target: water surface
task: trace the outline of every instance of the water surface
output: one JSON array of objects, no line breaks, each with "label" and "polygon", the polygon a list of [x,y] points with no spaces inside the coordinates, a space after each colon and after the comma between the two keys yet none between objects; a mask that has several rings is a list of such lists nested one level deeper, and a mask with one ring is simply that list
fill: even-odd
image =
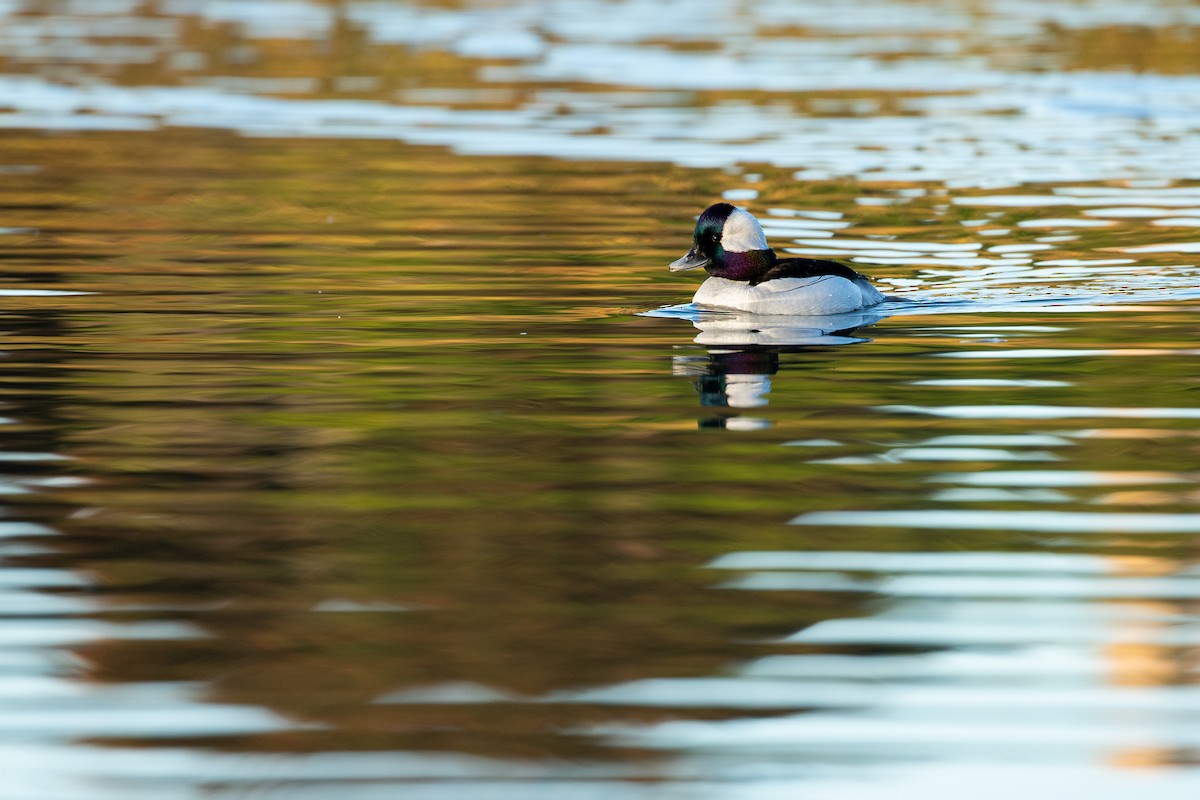
[{"label": "water surface", "polygon": [[[583,25],[589,4],[176,3],[0,3],[0,125],[0,432],[1,756],[15,800],[208,797],[814,798],[1059,796],[1189,798],[1197,794],[1200,481],[1195,329],[1200,216],[1193,70],[1183,38],[1196,10],[1186,5],[1039,4],[883,3],[843,20],[803,4],[722,5],[595,3],[610,25]],[[687,246],[694,214],[722,195],[752,208],[779,250],[839,258],[872,275],[895,299],[874,313],[841,319],[767,320],[682,309],[696,282],[664,269]],[[1104,42],[1148,39],[1155,45],[1099,61]]]}]

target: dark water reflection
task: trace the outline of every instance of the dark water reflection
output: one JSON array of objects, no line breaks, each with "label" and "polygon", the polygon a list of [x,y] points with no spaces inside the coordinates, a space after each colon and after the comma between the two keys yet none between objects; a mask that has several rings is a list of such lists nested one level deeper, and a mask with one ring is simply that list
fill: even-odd
[{"label": "dark water reflection", "polygon": [[690,320],[698,331],[694,341],[707,347],[704,355],[678,355],[673,358],[674,374],[692,377],[702,406],[728,410],[701,422],[701,426],[750,430],[770,428],[770,420],[743,415],[738,411],[768,406],[772,376],[779,371],[781,354],[802,354],[813,348],[868,342],[863,329],[885,318],[887,310],[896,309],[898,302],[884,305],[884,310],[812,317],[786,317],[711,311],[687,303],[647,312],[646,316]]},{"label": "dark water reflection", "polygon": [[[45,800],[223,797],[804,798],[983,796],[1196,797],[1200,410],[1195,375],[1199,201],[1187,131],[1195,99],[1186,45],[1195,10],[1166,2],[1137,10],[1150,32],[1127,29],[1129,8],[1108,4],[872,4],[877,21],[824,20],[807,4],[763,3],[737,17],[739,36],[713,43],[696,20],[614,3],[604,31],[580,29],[571,4],[550,4],[538,25],[524,8],[346,3],[163,4],[153,9],[0,3],[0,91],[0,502],[0,754],[6,799]],[[750,204],[782,251],[848,259],[898,298],[871,313],[819,320],[753,318],[681,308],[696,284],[665,272],[703,203],[720,196]],[[795,54],[873,68],[838,72],[841,88],[807,87]],[[1147,74],[1104,83],[1094,58],[1112,40]],[[585,53],[610,69],[659,57],[673,69],[632,71],[626,88],[596,84]],[[688,76],[709,88],[638,84],[655,76]],[[1158,45],[1143,59],[1130,44],[1148,36]],[[701,72],[710,57],[737,69]]]},{"label": "dark water reflection", "polygon": [[[8,183],[9,216],[36,231],[3,239],[8,286],[60,294],[10,296],[5,317],[5,593],[5,745],[25,797],[221,795],[407,792],[468,796],[482,784],[502,796],[712,794],[732,782],[753,797],[809,786],[832,797],[851,792],[864,763],[918,792],[970,765],[1019,784],[1034,775],[1127,789],[1146,777],[1118,765],[1190,764],[1193,759],[1197,503],[1192,301],[1161,302],[1166,286],[1136,287],[1137,273],[1091,273],[1042,302],[1004,301],[1005,283],[948,304],[938,298],[965,273],[932,274],[912,265],[875,265],[913,300],[826,323],[635,313],[691,291],[658,268],[686,234],[688,211],[669,222],[630,200],[612,211],[613,188],[631,181],[664,206],[703,194],[706,173],[642,173],[501,159],[448,184],[437,151],[409,151],[440,177],[417,192],[412,172],[387,177],[394,146],[359,144],[348,168],[319,143],[247,142],[220,135],[171,133],[130,146],[102,135],[8,139],[35,148],[48,167]],[[306,177],[304,203],[244,215],[243,185],[282,198],[291,172],[252,171],[268,163],[323,163]],[[468,190],[512,181],[528,190],[576,185],[535,215],[548,236],[532,234],[527,195]],[[183,147],[214,169],[193,173],[185,198],[154,159]],[[140,187],[138,207],[95,215],[115,179]],[[113,161],[106,171],[71,174],[53,161],[53,151]],[[380,175],[380,191],[348,199],[340,190],[358,174]],[[669,780],[655,791],[628,780]]]}]

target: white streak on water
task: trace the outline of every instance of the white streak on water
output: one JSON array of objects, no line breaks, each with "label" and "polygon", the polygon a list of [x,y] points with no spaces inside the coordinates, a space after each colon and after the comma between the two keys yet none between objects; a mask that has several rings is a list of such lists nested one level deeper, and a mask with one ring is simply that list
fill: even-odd
[{"label": "white streak on water", "polygon": [[966,419],[1052,419],[1097,418],[1164,419],[1200,419],[1200,408],[1127,408],[1027,405],[996,405],[992,406],[974,405],[927,407],[908,405],[885,405],[875,409],[887,413],[910,414]]},{"label": "white streak on water", "polygon": [[[700,107],[679,106],[650,109],[602,102],[600,108],[559,113],[560,106],[531,101],[516,109],[473,110],[364,101],[302,99],[249,95],[213,86],[139,87],[95,85],[70,87],[33,77],[0,77],[0,94],[12,112],[0,115],[0,126],[57,129],[149,130],[173,126],[217,128],[252,136],[368,138],[447,146],[465,154],[542,155],[573,159],[661,161],[707,167],[752,162],[811,168],[807,175],[854,175],[869,181],[915,180],[952,182],[957,186],[1010,185],[1017,181],[1092,180],[1142,176],[1176,176],[1200,159],[1183,132],[1200,123],[1200,78],[1095,78],[1072,72],[1064,82],[1098,82],[1097,92],[1141,95],[1162,82],[1178,83],[1188,122],[1181,122],[1166,111],[1148,110],[1151,122],[1121,115],[1100,117],[1060,105],[1052,115],[980,116],[973,108],[959,111],[953,126],[966,148],[945,141],[932,151],[925,148],[934,131],[946,130],[947,121],[917,116],[801,117],[779,107],[729,103]],[[1111,204],[1111,199],[1033,196],[991,198],[996,206]],[[638,64],[602,71],[606,86],[614,75],[667,75],[671,70],[641,69],[653,55],[637,47]],[[914,73],[909,83],[929,92],[947,89],[929,76],[955,73],[929,65]],[[1061,227],[1110,222],[1105,220],[1025,220],[1021,224]],[[1195,206],[1196,198],[1152,197],[1124,202]],[[691,74],[689,82],[730,84],[723,67],[708,74]],[[1136,158],[1108,160],[1094,156],[1115,148],[1138,153]],[[899,85],[891,67],[879,72],[887,86]],[[768,91],[795,91],[797,87],[766,81]],[[1010,81],[1013,76],[997,72],[983,84]],[[673,54],[664,61],[691,64],[688,54]],[[958,198],[956,202],[987,205],[989,198]],[[676,85],[657,81],[646,88],[671,89]],[[1089,158],[1062,158],[1063,153],[1089,153]],[[1030,86],[1031,93],[1061,90]],[[865,88],[860,76],[847,87]],[[609,132],[593,134],[598,125]]]},{"label": "white streak on water", "polygon": [[964,359],[993,359],[1000,358],[1011,359],[1084,358],[1103,356],[1132,357],[1161,356],[1194,356],[1200,354],[1199,350],[1182,349],[1142,348],[1080,349],[1025,348],[1021,349],[1004,349],[969,351],[957,351],[934,354],[934,357]]},{"label": "white streak on water", "polygon": [[970,462],[1050,462],[1062,460],[1058,455],[1041,451],[1012,451],[995,448],[955,446],[953,447],[924,447],[894,448],[881,453],[864,455],[844,456],[825,459],[815,459],[809,463],[836,465],[894,464],[909,462],[943,462],[947,461]]},{"label": "white streak on water", "polygon": [[1019,471],[993,471],[950,473],[933,476],[930,481],[956,483],[979,486],[1057,487],[1080,487],[1192,483],[1192,477],[1184,473],[1153,471],[1096,471],[1074,470],[1023,470]]},{"label": "white streak on water", "polygon": [[1113,573],[1116,567],[1111,559],[1095,555],[1079,554],[981,552],[907,552],[893,553],[862,551],[743,551],[724,555],[709,563],[709,568],[737,570],[806,570],[810,569],[885,572],[929,572],[1038,573],[1100,575]]},{"label": "white streak on water", "polygon": [[1039,379],[1013,379],[983,378],[973,379],[966,378],[962,379],[932,379],[913,381],[911,385],[956,387],[1011,388],[1046,388],[1061,387],[1073,385],[1071,382]]},{"label": "white streak on water", "polygon": [[940,509],[927,509],[915,511],[893,510],[833,511],[815,512],[799,515],[788,524],[814,526],[845,526],[987,530],[1012,530],[1040,532],[1118,533],[1200,533],[1200,514],[1187,513],[1171,514],[1080,512],[1052,511],[1047,510],[1019,511]]},{"label": "white streak on water", "polygon": [[[984,690],[974,687],[873,686],[869,684],[835,681],[779,681],[739,677],[735,678],[649,679],[598,689],[552,695],[547,701],[656,707],[743,708],[848,708],[867,707],[894,709],[910,708],[925,711],[941,708],[958,710],[1029,709],[1043,715],[1048,711],[1073,709],[1155,712],[1185,718],[1200,712],[1200,689],[1192,687],[1117,688],[1087,688],[1057,687],[1044,689],[992,687]],[[1200,729],[1188,739],[1200,744]]]},{"label": "white streak on water", "polygon": [[904,597],[937,598],[959,600],[964,598],[1061,599],[1200,600],[1200,579],[1172,577],[1138,578],[1090,579],[1075,577],[1046,577],[973,575],[965,569],[962,574],[933,576],[909,576],[874,580],[850,578],[811,572],[756,571],[724,583],[721,588],[756,591],[787,591],[862,592],[897,598]]},{"label": "white streak on water", "polygon": [[1072,440],[1047,434],[985,434],[983,435],[953,435],[937,436],[926,440],[923,444],[929,446],[991,446],[998,447],[1021,446],[1070,446],[1076,444]]},{"label": "white streak on water", "polygon": [[1046,503],[1062,503],[1071,501],[1071,496],[1065,493],[1048,489],[1024,489],[950,488],[934,492],[930,499],[934,502],[993,503],[997,502]]},{"label": "white streak on water", "polygon": [[1028,619],[990,622],[925,619],[892,619],[874,617],[858,620],[832,620],[819,623],[785,639],[787,643],[858,645],[888,645],[910,647],[965,647],[1052,644],[1080,646],[1101,646],[1117,644],[1142,644],[1186,648],[1200,646],[1200,627],[1190,626],[1112,628],[1080,626],[1073,622],[1042,622]]}]

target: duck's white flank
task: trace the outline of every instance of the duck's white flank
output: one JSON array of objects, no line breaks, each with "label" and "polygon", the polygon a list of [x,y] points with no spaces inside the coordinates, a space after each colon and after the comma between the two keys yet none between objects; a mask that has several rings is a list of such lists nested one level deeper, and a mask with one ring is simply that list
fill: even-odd
[{"label": "duck's white flank", "polygon": [[737,253],[768,249],[765,234],[757,219],[747,211],[741,208],[736,208],[728,217],[723,225],[721,243],[723,248],[728,252]]},{"label": "duck's white flank", "polygon": [[851,280],[839,276],[827,275],[810,278],[783,278],[772,280],[753,286],[743,281],[733,281],[717,277],[710,277],[700,286],[693,299],[696,304],[747,311],[763,314],[812,315],[842,314],[878,304],[884,300],[883,295],[866,280]]}]

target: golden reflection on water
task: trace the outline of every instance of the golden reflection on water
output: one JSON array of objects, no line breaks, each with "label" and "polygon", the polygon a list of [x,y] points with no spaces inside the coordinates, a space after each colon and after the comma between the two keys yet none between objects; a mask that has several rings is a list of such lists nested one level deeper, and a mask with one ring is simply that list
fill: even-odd
[{"label": "golden reflection on water", "polygon": [[[1193,423],[1156,418],[1117,437],[1094,432],[1105,421],[924,419],[879,413],[884,406],[1039,402],[1061,407],[1191,406],[1189,360],[1175,356],[1188,304],[1124,313],[1009,313],[896,316],[863,329],[865,344],[780,349],[764,415],[775,427],[731,437],[696,432],[706,414],[687,379],[670,375],[673,354],[712,358],[687,322],[629,316],[691,290],[660,268],[686,236],[694,200],[721,176],[666,168],[655,174],[508,158],[456,175],[452,156],[382,144],[340,142],[335,160],[323,142],[244,142],[222,134],[173,133],[128,144],[105,135],[56,136],[40,170],[6,185],[12,224],[39,231],[3,239],[8,284],[91,292],[66,298],[11,298],[8,328],[9,369],[35,373],[38,382],[9,384],[17,430],[45,431],[29,449],[72,457],[60,471],[85,483],[12,498],[13,509],[53,523],[63,542],[30,562],[85,570],[94,577],[99,618],[184,620],[203,632],[202,639],[98,640],[80,647],[89,681],[200,681],[210,702],[257,705],[323,728],[220,738],[222,747],[277,750],[428,749],[515,756],[619,754],[623,749],[561,730],[672,719],[746,718],[748,709],[640,708],[523,702],[578,688],[716,674],[812,623],[868,613],[856,594],[816,592],[716,592],[701,563],[731,549],[853,548],[877,551],[1062,548],[1002,529],[1007,502],[974,504],[999,514],[996,532],[791,528],[780,524],[799,514],[848,508],[927,509],[921,484],[943,469],[986,470],[987,454],[941,445],[959,464],[915,458],[922,440],[957,435],[1067,434],[1055,469],[1155,470],[1191,476]],[[842,210],[858,234],[965,238],[952,222],[921,227],[892,209],[883,221],[839,195],[791,196],[764,174],[763,203]],[[1117,545],[1082,539],[1066,549],[1157,558],[1165,575],[1191,556],[1186,540],[1150,533]],[[453,684],[491,687],[506,703],[378,703],[381,697]],[[1054,510],[1141,510],[1147,502],[1088,480]],[[1193,491],[1159,492],[1154,512],[1193,513]],[[194,152],[186,190],[158,161]],[[1070,358],[1004,358],[1013,350],[1070,349]],[[386,164],[416,159],[430,173],[389,175]],[[39,136],[9,135],[31,160],[41,149]],[[543,183],[559,190],[555,202],[530,208]],[[1107,245],[1118,235],[1105,230],[1069,244]],[[921,267],[890,266],[881,275],[919,277]],[[790,441],[831,442],[808,452],[776,445]],[[1005,378],[1011,388],[970,386],[982,378]],[[73,173],[65,165],[84,159],[103,168]],[[965,346],[987,357],[948,360]],[[1143,665],[1136,674],[1187,674]],[[355,185],[357,174],[373,175],[369,192]],[[1167,663],[1183,653],[1159,647]]]},{"label": "golden reflection on water", "polygon": [[[1081,767],[1103,785],[1106,765],[1194,764],[1196,568],[1195,230],[1186,223],[1200,189],[1184,177],[1151,186],[1115,169],[1111,181],[1001,185],[819,176],[768,162],[728,168],[454,153],[446,148],[351,136],[240,136],[227,129],[156,122],[146,131],[6,130],[0,134],[0,390],[5,406],[0,554],[14,614],[0,625],[16,644],[0,669],[49,680],[7,724],[19,740],[39,731],[72,758],[100,744],[123,788],[148,786],[141,750],[186,751],[199,767],[179,785],[257,790],[276,779],[221,753],[320,754],[334,759],[324,774],[288,759],[296,786],[411,781],[512,782],[514,796],[552,775],[570,785],[595,779],[625,798],[647,779],[724,787],[764,773],[811,781],[810,767],[882,775],[912,760],[955,768],[982,762]],[[97,64],[9,48],[5,70],[80,87],[88,76],[118,87],[203,87],[298,100],[355,99],[468,112],[555,107],[533,127],[598,115],[571,136],[584,140],[615,135],[591,94],[619,109],[763,109],[837,120],[913,115],[913,97],[962,99],[952,91],[628,88],[541,75],[499,80],[524,63],[386,42],[350,13],[358,4],[329,3],[329,35],[247,33],[246,25],[144,13],[129,18],[170,31],[155,58]],[[690,298],[696,282],[666,273],[702,206],[730,191],[764,220],[778,246],[848,259],[899,298],[877,319],[780,333],[755,322],[638,316]],[[936,35],[1002,67],[1124,65],[1188,75],[1190,28],[1058,27],[990,42],[965,27]],[[850,42],[878,57],[881,40],[784,25],[755,31],[753,41]],[[636,45],[700,58],[724,43],[668,36]],[[969,23],[1009,19],[987,4],[949,4]],[[917,35],[884,58],[899,68],[932,45]],[[1097,42],[1151,40],[1106,63]],[[352,751],[383,754],[389,765],[340,760]],[[29,25],[58,18],[39,7],[16,16]],[[66,694],[85,686],[97,715]],[[74,114],[110,120],[108,107]]]}]

